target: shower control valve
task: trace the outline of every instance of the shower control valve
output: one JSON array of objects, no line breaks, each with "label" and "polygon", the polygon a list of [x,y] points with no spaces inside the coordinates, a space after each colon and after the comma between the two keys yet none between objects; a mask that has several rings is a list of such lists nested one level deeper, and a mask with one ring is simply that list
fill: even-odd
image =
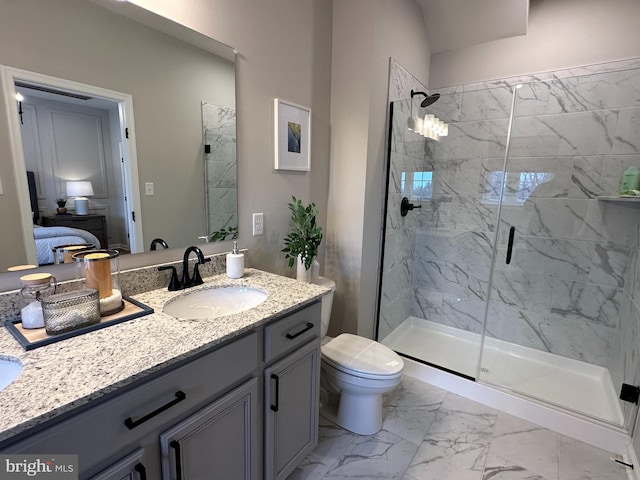
[{"label": "shower control valve", "polygon": [[403,217],[407,215],[408,211],[410,211],[414,209],[422,208],[422,206],[420,205],[415,205],[409,202],[408,198],[407,197],[403,197],[401,201],[401,216]]}]

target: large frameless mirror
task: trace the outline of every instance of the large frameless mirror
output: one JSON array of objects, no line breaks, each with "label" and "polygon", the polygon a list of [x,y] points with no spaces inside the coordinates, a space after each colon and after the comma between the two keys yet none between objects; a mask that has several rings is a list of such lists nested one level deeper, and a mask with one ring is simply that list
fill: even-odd
[{"label": "large frameless mirror", "polygon": [[[56,237],[71,228],[94,235],[82,241],[133,253],[149,251],[153,239],[161,237],[170,248],[237,237],[237,199],[235,109],[235,70],[233,49],[128,3],[111,3],[109,8],[84,0],[58,0],[54,2],[0,0],[0,33],[3,94],[0,107],[10,114],[0,117],[0,156],[14,160],[0,164],[0,176],[4,187],[0,205],[0,218],[6,227],[0,235],[0,270],[22,263],[51,264],[51,244],[65,240]],[[60,199],[66,200],[67,213],[58,213]],[[73,190],[80,185],[91,187],[83,193]]]}]

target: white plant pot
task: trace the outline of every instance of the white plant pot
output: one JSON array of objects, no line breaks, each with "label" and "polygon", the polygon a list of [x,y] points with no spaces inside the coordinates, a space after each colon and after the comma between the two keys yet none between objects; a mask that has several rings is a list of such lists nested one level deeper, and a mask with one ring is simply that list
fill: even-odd
[{"label": "white plant pot", "polygon": [[297,256],[297,262],[296,279],[301,282],[307,283],[311,283],[311,269],[307,270],[306,271],[305,266],[300,256]]}]

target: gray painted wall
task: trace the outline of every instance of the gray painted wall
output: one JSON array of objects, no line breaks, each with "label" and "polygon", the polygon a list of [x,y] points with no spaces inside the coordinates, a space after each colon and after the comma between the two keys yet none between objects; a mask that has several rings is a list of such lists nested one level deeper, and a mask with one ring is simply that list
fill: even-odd
[{"label": "gray painted wall", "polygon": [[531,0],[530,7],[528,32],[526,36],[508,38],[467,48],[439,53],[431,57],[431,73],[428,84],[432,88],[454,85],[537,72],[548,71],[640,56],[640,3],[632,0]]}]

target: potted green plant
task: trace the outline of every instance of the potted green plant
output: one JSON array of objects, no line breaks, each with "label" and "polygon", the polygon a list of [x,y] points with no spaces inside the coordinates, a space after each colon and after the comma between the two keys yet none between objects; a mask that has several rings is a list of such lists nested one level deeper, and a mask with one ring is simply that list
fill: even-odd
[{"label": "potted green plant", "polygon": [[60,214],[66,214],[67,212],[66,205],[67,199],[63,198],[58,198],[56,199],[57,209],[57,213]]},{"label": "potted green plant", "polygon": [[[298,275],[299,280],[309,281],[309,272],[315,258],[318,254],[318,248],[322,239],[322,228],[316,224],[316,216],[318,212],[317,206],[313,203],[304,206],[301,201],[292,195],[292,202],[287,205],[291,211],[290,228],[289,232],[284,241],[285,247],[282,251],[287,259],[289,267],[293,267],[296,262],[299,262]],[[305,278],[300,278],[302,274]]]}]

